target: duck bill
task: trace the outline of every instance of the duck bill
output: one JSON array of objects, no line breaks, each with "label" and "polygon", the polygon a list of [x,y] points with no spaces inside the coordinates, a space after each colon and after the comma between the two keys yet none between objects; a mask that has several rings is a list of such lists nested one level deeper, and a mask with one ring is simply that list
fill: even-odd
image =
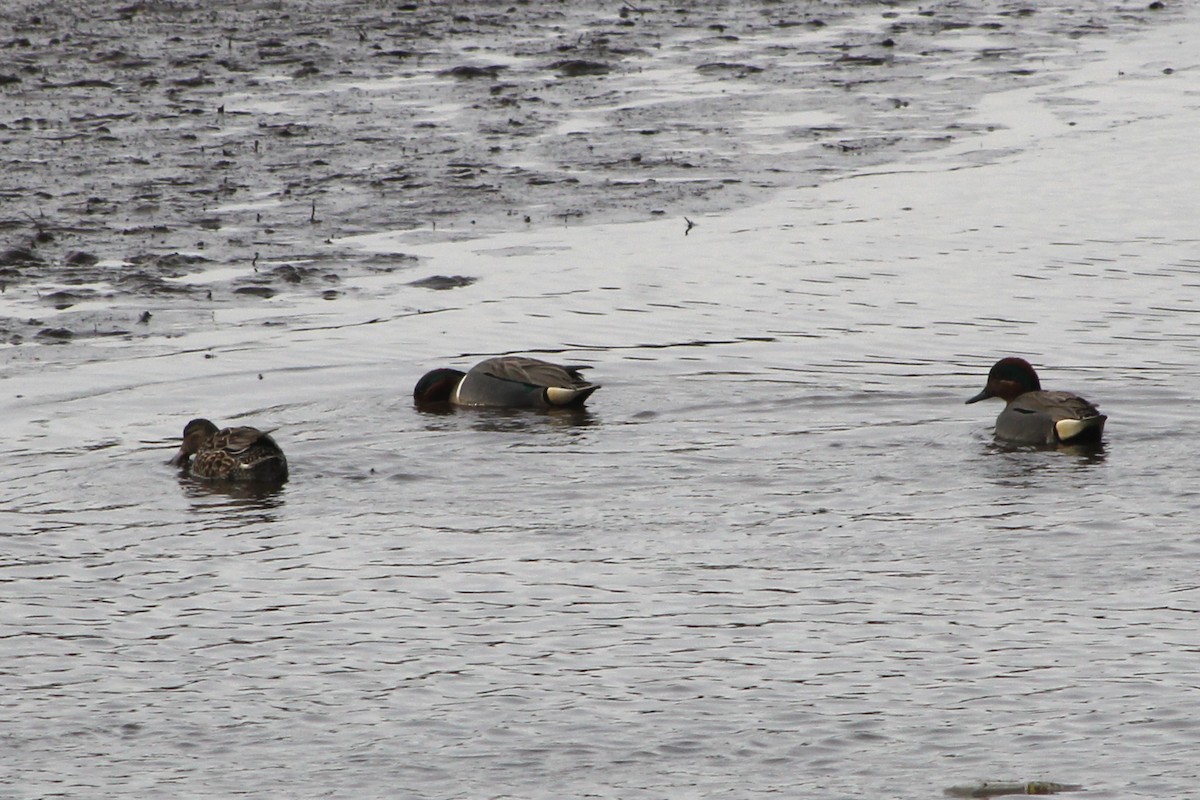
[{"label": "duck bill", "polygon": [[970,404],[988,399],[995,396],[986,387],[976,395],[965,401],[965,404]]},{"label": "duck bill", "polygon": [[179,467],[185,464],[189,455],[184,448],[181,447],[173,457],[167,462],[170,466]]}]

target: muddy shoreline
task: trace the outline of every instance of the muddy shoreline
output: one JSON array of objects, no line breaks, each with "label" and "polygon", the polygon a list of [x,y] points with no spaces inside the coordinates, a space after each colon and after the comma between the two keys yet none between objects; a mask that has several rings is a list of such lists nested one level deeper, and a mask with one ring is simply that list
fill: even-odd
[{"label": "muddy shoreline", "polygon": [[[1086,55],[1088,38],[1129,33],[1170,18],[1170,10],[1146,6],[982,4],[762,3],[625,4],[608,2],[401,4],[314,0],[292,3],[99,2],[85,13],[65,2],[34,3],[0,13],[0,140],[5,158],[0,198],[0,341],[63,343],[83,337],[170,335],[159,313],[164,308],[188,310],[185,324],[199,324],[212,309],[298,293],[337,301],[346,277],[413,268],[406,253],[366,254],[339,241],[357,234],[414,228],[456,237],[523,227],[680,216],[692,217],[761,200],[777,189],[809,185],[957,142],[977,131],[962,121],[982,93],[1052,80],[1055,70]],[[236,271],[228,280],[193,282],[188,276],[220,268]],[[423,287],[444,290],[479,276],[463,276]]]}]

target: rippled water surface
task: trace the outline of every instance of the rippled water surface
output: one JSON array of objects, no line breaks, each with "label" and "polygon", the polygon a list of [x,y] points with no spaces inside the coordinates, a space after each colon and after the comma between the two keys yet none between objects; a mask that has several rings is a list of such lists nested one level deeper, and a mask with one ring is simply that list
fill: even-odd
[{"label": "rippled water surface", "polygon": [[[3,714],[1,795],[98,797],[927,797],[978,779],[1048,780],[1084,785],[1088,797],[1186,797],[1196,788],[1200,649],[1195,421],[1200,383],[1200,237],[1194,221],[1200,94],[1192,22],[1123,43],[1057,85],[991,95],[973,122],[998,126],[993,135],[729,213],[633,225],[545,228],[457,242],[414,233],[367,236],[341,244],[420,257],[411,270],[352,281],[346,302],[301,301],[222,310],[218,328],[160,340],[9,348],[3,403],[7,448],[0,460]],[[601,388],[583,414],[422,413],[411,407],[410,388],[423,371],[509,351],[590,364]],[[965,406],[998,356],[1027,356],[1049,387],[1079,390],[1110,414],[1105,447],[1089,451],[1006,448],[990,440],[999,402]],[[184,422],[197,414],[274,429],[292,464],[292,481],[276,494],[235,496],[179,480],[165,462]],[[440,293],[406,285],[428,275],[477,276],[475,284]]]}]

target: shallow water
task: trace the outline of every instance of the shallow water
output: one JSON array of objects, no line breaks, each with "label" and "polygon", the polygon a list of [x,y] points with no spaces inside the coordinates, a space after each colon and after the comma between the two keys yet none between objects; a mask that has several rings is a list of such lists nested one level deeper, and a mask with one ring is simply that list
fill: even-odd
[{"label": "shallow water", "polygon": [[[1121,44],[1052,85],[990,95],[973,121],[996,132],[940,153],[912,153],[873,171],[725,213],[631,225],[543,228],[459,242],[413,231],[346,238],[344,248],[419,256],[412,269],[345,280],[345,303],[298,299],[215,310],[213,324],[170,337],[8,348],[3,411],[9,446],[0,461],[4,667],[3,788],[13,796],[518,797],[925,797],[976,779],[1051,780],[1084,785],[1089,797],[1183,797],[1194,791],[1199,589],[1194,455],[1198,342],[1194,132],[1199,118],[1195,20]],[[589,364],[602,387],[583,414],[420,413],[411,406],[410,387],[425,369],[512,351]],[[1078,389],[1110,414],[1105,447],[1087,451],[1004,448],[990,439],[997,404],[965,405],[997,356],[1026,355],[1049,387]],[[292,481],[277,494],[233,496],[178,480],[164,463],[184,422],[194,414],[273,427],[292,464]],[[409,287],[414,278],[464,274],[478,281],[446,293]]]}]

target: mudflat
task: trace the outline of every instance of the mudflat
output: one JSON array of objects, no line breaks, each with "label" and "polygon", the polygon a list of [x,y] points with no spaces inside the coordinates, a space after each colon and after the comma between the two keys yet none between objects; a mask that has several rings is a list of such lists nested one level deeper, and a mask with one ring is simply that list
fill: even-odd
[{"label": "mudflat", "polygon": [[[1157,3],[1131,10],[1095,3],[934,3],[911,7],[889,3],[777,2],[738,3],[485,2],[392,4],[306,0],[299,2],[42,2],[0,10],[0,281],[7,300],[0,309],[0,337],[10,343],[152,333],[154,307],[253,303],[285,292],[339,298],[339,282],[349,275],[406,268],[413,258],[403,252],[366,254],[338,242],[347,235],[418,228],[454,237],[525,226],[645,219],[663,215],[694,216],[759,200],[775,189],[808,185],[961,140],[980,129],[965,117],[982,93],[1037,83],[1084,52],[1087,38],[1136,30],[1167,17]],[[187,275],[227,267],[241,267],[228,281],[189,282]],[[447,276],[427,288],[452,289],[472,276]],[[59,312],[46,321],[36,312],[48,306]]]}]

